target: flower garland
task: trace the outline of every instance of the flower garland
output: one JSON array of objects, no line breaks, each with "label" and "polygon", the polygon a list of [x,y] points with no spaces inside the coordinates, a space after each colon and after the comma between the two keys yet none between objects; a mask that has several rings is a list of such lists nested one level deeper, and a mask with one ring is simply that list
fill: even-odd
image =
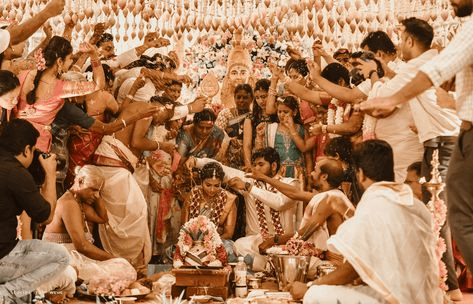
[{"label": "flower garland", "polygon": [[207,35],[201,36],[195,45],[190,48],[185,50],[185,54],[182,66],[186,74],[192,78],[194,84],[193,88],[197,88],[203,78],[208,72],[212,71],[221,83],[226,73],[226,64],[231,47],[230,43],[232,35],[228,30],[224,33],[211,36]]},{"label": "flower garland", "polygon": [[34,58],[36,65],[38,71],[43,71],[46,67],[46,62],[44,57],[42,48],[38,48],[36,52],[34,54]]},{"label": "flower garland", "polygon": [[[232,47],[231,45],[232,35],[229,31],[222,33],[217,33],[201,36],[191,48],[185,50],[182,67],[185,73],[191,77],[193,81],[193,88],[196,89],[205,75],[212,70],[221,84],[227,72],[226,66],[229,53]],[[268,78],[272,77],[268,65],[269,61],[275,62],[279,67],[284,67],[288,59],[290,58],[287,52],[287,42],[277,41],[273,36],[261,35],[253,31],[246,31],[243,43],[249,51],[253,67],[252,72],[255,79]],[[292,43],[295,48],[300,48],[302,42],[294,37]]]},{"label": "flower garland", "polygon": [[363,140],[365,141],[371,139],[375,139],[376,137],[374,132],[377,121],[377,119],[367,114],[364,115],[364,116],[362,128]]},{"label": "flower garland", "polygon": [[288,240],[285,246],[283,246],[283,250],[288,251],[286,252],[290,255],[301,256],[320,256],[323,252],[315,247],[315,245],[311,242],[302,240],[299,236],[295,236]]},{"label": "flower garland", "polygon": [[221,261],[221,265],[225,265],[227,262],[227,255],[221,239],[217,231],[215,224],[207,217],[202,215],[191,219],[183,225],[179,233],[178,241],[173,264],[174,268],[181,268],[184,264],[186,255],[194,246],[194,241],[202,241],[202,245],[208,257],[205,264],[207,265],[217,261]]},{"label": "flower garland", "polygon": [[[227,195],[224,189],[220,188],[219,192],[211,199],[207,200],[207,204],[210,210],[210,220],[218,227],[224,207],[227,201]],[[204,194],[202,186],[198,186],[191,189],[190,208],[190,217],[193,218],[199,215],[201,208],[201,202],[205,201]]]},{"label": "flower garland", "polygon": [[440,287],[444,290],[448,290],[448,286],[445,284],[448,275],[445,263],[441,259],[443,255],[446,250],[446,244],[444,239],[439,236],[441,228],[444,224],[446,219],[447,207],[442,199],[438,199],[434,202],[430,201],[429,203],[432,213],[433,218],[434,232],[437,238],[435,251],[439,264]]}]

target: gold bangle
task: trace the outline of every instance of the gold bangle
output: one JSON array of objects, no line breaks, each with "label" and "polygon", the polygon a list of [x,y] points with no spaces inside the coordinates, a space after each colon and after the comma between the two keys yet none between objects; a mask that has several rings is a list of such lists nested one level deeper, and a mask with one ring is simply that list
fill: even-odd
[{"label": "gold bangle", "polygon": [[347,219],[348,217],[348,215],[347,217],[348,213],[351,209],[352,208],[348,207],[347,208],[343,215],[343,218]]},{"label": "gold bangle", "polygon": [[130,99],[131,100],[135,99],[134,98],[134,96],[130,94],[129,94],[125,96],[127,97],[126,98]]},{"label": "gold bangle", "polygon": [[127,125],[126,124],[126,123],[124,119],[121,119],[121,120],[123,124],[123,125],[125,129]]},{"label": "gold bangle", "polygon": [[322,125],[321,131],[322,129],[322,134],[327,134],[328,130],[326,129],[328,129],[328,125]]}]

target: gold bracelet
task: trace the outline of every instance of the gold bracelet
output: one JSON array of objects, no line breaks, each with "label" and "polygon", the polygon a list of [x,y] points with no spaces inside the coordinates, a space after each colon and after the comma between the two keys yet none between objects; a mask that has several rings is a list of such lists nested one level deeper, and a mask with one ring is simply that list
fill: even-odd
[{"label": "gold bracelet", "polygon": [[348,217],[347,218],[348,213],[351,209],[352,208],[348,207],[347,208],[343,215],[343,218],[347,219]]},{"label": "gold bracelet", "polygon": [[327,132],[328,125],[322,125],[321,131],[322,129],[322,134],[327,134],[328,130]]},{"label": "gold bracelet", "polygon": [[134,96],[130,94],[129,94],[125,96],[127,97],[126,98],[130,99],[131,100],[135,99],[134,98]]},{"label": "gold bracelet", "polygon": [[123,125],[125,129],[127,125],[126,124],[126,123],[124,119],[121,119],[121,120],[123,124]]}]

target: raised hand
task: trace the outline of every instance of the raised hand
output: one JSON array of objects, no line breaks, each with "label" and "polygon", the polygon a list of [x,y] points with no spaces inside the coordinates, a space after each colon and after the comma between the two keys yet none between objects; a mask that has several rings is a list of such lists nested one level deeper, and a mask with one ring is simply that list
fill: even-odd
[{"label": "raised hand", "polygon": [[53,17],[59,15],[64,9],[65,4],[65,0],[51,0],[46,6],[44,9],[44,11],[48,13],[49,17]]},{"label": "raised hand", "polygon": [[57,165],[56,158],[56,154],[50,154],[50,156],[46,158],[44,158],[41,154],[39,157],[39,161],[44,170],[47,175],[51,175],[50,174],[55,176],[56,172]]},{"label": "raised hand", "polygon": [[192,83],[192,79],[187,75],[178,75],[177,78],[177,80],[187,85],[191,84]]},{"label": "raised hand", "polygon": [[240,178],[236,177],[233,178],[227,181],[228,186],[230,186],[232,188],[240,190],[244,190],[245,188],[245,182],[243,182]]},{"label": "raised hand", "polygon": [[79,48],[82,53],[91,55],[97,52],[96,48],[94,46],[87,42],[82,42],[79,46]]},{"label": "raised hand", "polygon": [[307,63],[308,68],[309,70],[310,76],[309,76],[312,80],[321,75],[321,67],[315,61],[309,60]]},{"label": "raised hand", "polygon": [[198,113],[203,111],[207,103],[207,98],[203,96],[198,96],[189,106],[189,111],[193,113]]},{"label": "raised hand", "polygon": [[184,166],[188,171],[192,171],[192,169],[196,167],[196,161],[195,157],[191,156],[190,156],[186,162],[185,161]]},{"label": "raised hand", "polygon": [[52,27],[50,23],[48,22],[46,22],[43,26],[43,31],[45,34],[47,38],[51,38],[52,36]]},{"label": "raised hand", "polygon": [[97,23],[94,27],[94,31],[92,36],[89,42],[94,45],[95,45],[105,31],[106,28],[105,23]]},{"label": "raised hand", "polygon": [[274,63],[273,62],[269,62],[268,67],[270,70],[273,77],[279,78],[283,78],[284,74],[280,68]]},{"label": "raised hand", "polygon": [[322,124],[318,123],[314,123],[310,125],[309,131],[310,135],[315,136],[321,134],[322,134]]}]

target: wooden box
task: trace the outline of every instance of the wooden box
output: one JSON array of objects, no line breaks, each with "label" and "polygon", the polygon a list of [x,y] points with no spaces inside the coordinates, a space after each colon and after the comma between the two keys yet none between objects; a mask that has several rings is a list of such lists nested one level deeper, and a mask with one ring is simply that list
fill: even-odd
[{"label": "wooden box", "polygon": [[224,287],[189,287],[177,286],[173,286],[172,289],[172,295],[174,298],[179,297],[183,289],[184,291],[185,289],[184,298],[188,298],[194,295],[209,295],[217,297],[221,297],[225,300],[229,297],[230,293],[229,292],[229,288],[228,286]]},{"label": "wooden box", "polygon": [[177,269],[173,269],[172,274],[176,277],[176,281],[175,286],[182,286],[205,287],[223,287],[228,286],[229,278],[231,271],[229,268],[209,269],[202,269],[182,268]]},{"label": "wooden box", "polygon": [[183,290],[186,289],[185,296],[187,298],[193,295],[206,295],[219,296],[226,300],[229,294],[229,279],[231,271],[229,268],[209,269],[201,269],[182,268],[178,269],[173,269],[172,273],[176,278],[176,282],[172,289],[172,295],[177,298]]}]

